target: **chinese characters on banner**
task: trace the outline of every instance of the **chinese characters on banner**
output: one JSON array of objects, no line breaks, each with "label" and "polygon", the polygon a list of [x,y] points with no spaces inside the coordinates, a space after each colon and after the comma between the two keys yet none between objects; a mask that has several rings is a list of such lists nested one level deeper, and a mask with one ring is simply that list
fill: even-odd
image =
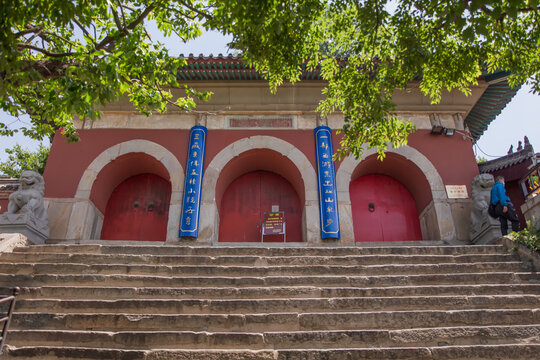
[{"label": "chinese characters on banner", "polygon": [[179,237],[187,236],[192,237],[198,237],[198,231],[201,193],[204,165],[205,148],[206,142],[207,129],[203,126],[195,126],[191,129],[186,170],[183,203],[180,226]]},{"label": "chinese characters on banner", "polygon": [[331,129],[325,126],[321,126],[314,129],[315,136],[316,150],[317,173],[318,177],[319,203],[321,228],[321,239],[332,238],[340,239],[340,231],[337,196],[333,157],[333,153]]}]

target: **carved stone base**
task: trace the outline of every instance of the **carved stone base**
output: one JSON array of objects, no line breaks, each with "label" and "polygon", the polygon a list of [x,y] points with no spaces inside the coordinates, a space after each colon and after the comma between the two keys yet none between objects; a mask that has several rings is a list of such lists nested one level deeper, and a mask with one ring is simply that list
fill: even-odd
[{"label": "carved stone base", "polygon": [[33,244],[44,244],[49,237],[49,229],[45,226],[39,226],[28,214],[6,214],[8,213],[0,215],[0,233],[18,233],[22,234]]},{"label": "carved stone base", "polygon": [[496,244],[502,236],[499,220],[495,220],[496,224],[494,222],[490,221],[488,226],[484,226],[481,231],[474,236],[471,240],[472,243],[477,245],[490,244]]}]

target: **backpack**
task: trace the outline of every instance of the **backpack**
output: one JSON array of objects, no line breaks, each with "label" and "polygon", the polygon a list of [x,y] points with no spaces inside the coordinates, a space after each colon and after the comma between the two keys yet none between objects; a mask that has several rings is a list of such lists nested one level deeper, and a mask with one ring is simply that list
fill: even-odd
[{"label": "backpack", "polygon": [[490,204],[488,208],[488,214],[493,218],[498,218],[497,210],[496,209],[496,205],[491,204],[491,201]]}]

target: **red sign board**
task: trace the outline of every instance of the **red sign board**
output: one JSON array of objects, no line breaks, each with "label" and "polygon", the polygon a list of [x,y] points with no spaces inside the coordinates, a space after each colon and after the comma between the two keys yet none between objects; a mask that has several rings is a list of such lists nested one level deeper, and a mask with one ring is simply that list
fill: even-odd
[{"label": "red sign board", "polygon": [[264,217],[262,229],[262,235],[271,235],[284,234],[285,232],[284,212],[282,211],[280,212],[265,212]]}]

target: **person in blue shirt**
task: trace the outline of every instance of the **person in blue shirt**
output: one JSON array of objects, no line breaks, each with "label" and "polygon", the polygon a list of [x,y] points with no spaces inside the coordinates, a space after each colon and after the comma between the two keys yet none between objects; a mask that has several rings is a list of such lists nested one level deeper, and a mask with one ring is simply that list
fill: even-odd
[{"label": "person in blue shirt", "polygon": [[520,223],[518,218],[514,207],[509,198],[506,194],[504,184],[505,180],[503,176],[497,176],[495,180],[495,184],[491,190],[491,204],[495,206],[497,216],[498,215],[501,226],[501,231],[503,236],[508,235],[508,220],[510,220],[512,225],[512,231],[519,231]]}]

